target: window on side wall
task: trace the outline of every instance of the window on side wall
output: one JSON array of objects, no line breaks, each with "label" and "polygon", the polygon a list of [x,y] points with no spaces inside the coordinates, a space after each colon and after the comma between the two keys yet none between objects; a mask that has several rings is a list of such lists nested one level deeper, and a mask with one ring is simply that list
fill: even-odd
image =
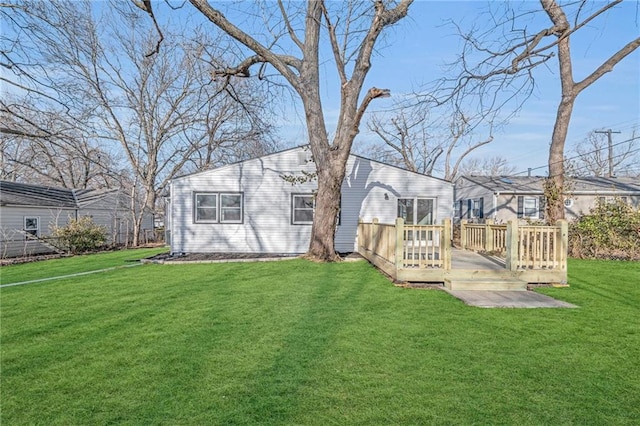
[{"label": "window on side wall", "polygon": [[234,193],[230,194],[224,193],[220,195],[220,223],[242,223],[243,219],[243,198],[242,194]]},{"label": "window on side wall", "polygon": [[[24,217],[24,231],[29,235],[37,238],[40,232],[39,225],[40,222],[39,217]],[[32,239],[28,237],[30,236],[26,236],[27,240]]]},{"label": "window on side wall", "polygon": [[315,205],[315,197],[311,194],[292,194],[292,224],[297,225],[305,225],[312,224],[314,215]]},{"label": "window on side wall", "polygon": [[218,193],[195,193],[195,223],[216,223],[218,219]]}]

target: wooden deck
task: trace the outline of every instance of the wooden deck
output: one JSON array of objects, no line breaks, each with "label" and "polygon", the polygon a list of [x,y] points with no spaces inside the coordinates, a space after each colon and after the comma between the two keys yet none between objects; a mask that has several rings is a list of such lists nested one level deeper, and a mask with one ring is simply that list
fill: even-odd
[{"label": "wooden deck", "polygon": [[[361,223],[358,238],[359,251],[362,256],[397,281],[443,283],[449,288],[467,289],[474,288],[479,290],[494,289],[514,290],[526,289],[527,283],[566,283],[567,276],[566,265],[566,226],[542,227],[518,229],[517,225],[504,232],[506,243],[502,251],[491,251],[494,255],[482,254],[475,251],[452,248],[450,237],[451,233],[450,222],[442,225],[404,226],[400,218],[395,225],[373,223],[369,224]],[[492,247],[497,245],[492,237]]]}]

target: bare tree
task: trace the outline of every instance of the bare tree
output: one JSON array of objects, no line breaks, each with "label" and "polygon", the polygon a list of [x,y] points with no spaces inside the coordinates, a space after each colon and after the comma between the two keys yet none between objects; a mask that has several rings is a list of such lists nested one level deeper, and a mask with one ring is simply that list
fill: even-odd
[{"label": "bare tree", "polygon": [[459,170],[459,175],[491,176],[507,176],[516,172],[516,167],[510,164],[508,160],[500,156],[493,156],[491,157],[475,157],[469,158],[462,163]]},{"label": "bare tree", "polygon": [[[210,71],[211,61],[221,64],[222,53],[216,50],[217,42],[193,31],[192,41],[178,34],[163,33],[163,49],[158,51],[156,26],[148,21],[131,3],[113,2],[96,9],[90,1],[77,2],[57,1],[44,2],[24,0],[17,2],[14,10],[31,38],[40,42],[34,47],[52,74],[51,85],[59,93],[64,93],[72,111],[88,111],[88,116],[83,120],[84,132],[102,144],[118,144],[132,172],[131,180],[127,185],[132,199],[142,204],[131,208],[136,214],[134,225],[134,246],[138,243],[143,218],[146,213],[154,211],[158,195],[172,178],[196,155],[205,150],[213,151],[220,147],[231,147],[243,142],[245,134],[249,140],[257,141],[268,129],[263,118],[268,112],[264,110],[260,91],[254,86],[212,81]],[[239,109],[234,106],[246,100]],[[221,109],[231,113],[218,114]]]},{"label": "bare tree", "polygon": [[640,164],[640,142],[634,130],[631,138],[617,142],[612,144],[610,154],[608,140],[606,135],[592,131],[588,135],[583,142],[576,144],[570,151],[568,160],[571,164],[571,169],[577,176],[607,176],[610,169],[614,170],[615,176],[631,176]]},{"label": "bare tree", "polygon": [[[235,9],[231,15],[214,8],[207,0],[190,0],[191,4],[218,28],[250,52],[237,66],[217,71],[220,76],[250,77],[252,68],[258,68],[258,76],[263,76],[269,70],[275,70],[300,97],[304,110],[310,147],[317,170],[318,186],[310,246],[307,254],[309,258],[325,261],[338,260],[334,247],[334,237],[339,206],[341,184],[345,174],[346,164],[363,115],[372,100],[389,95],[388,89],[371,88],[361,97],[364,81],[371,67],[371,60],[375,45],[383,31],[406,16],[412,0],[402,0],[395,2],[376,0],[370,5],[362,2],[326,2],[322,0],[308,0],[304,11],[302,3],[277,1],[280,16],[276,20],[267,7],[261,23],[256,22],[256,5],[248,6],[246,11]],[[340,112],[331,142],[322,106],[321,65],[327,58],[321,59],[323,37],[327,42],[340,84]],[[150,1],[136,1],[137,5],[145,10],[153,18],[155,14]]]},{"label": "bare tree", "polygon": [[[425,102],[400,108],[398,113],[386,120],[379,115],[374,115],[368,123],[368,127],[382,139],[384,146],[380,147],[378,155],[385,155],[387,160],[401,164],[409,170],[433,176],[435,170],[441,169],[445,180],[452,181],[456,178],[465,158],[476,149],[489,143],[493,140],[492,134],[482,140],[474,140],[474,130],[478,120],[482,120],[486,117],[469,117],[459,111],[445,114],[433,120],[429,119],[429,110]],[[395,156],[397,161],[392,161]]]},{"label": "bare tree", "polygon": [[594,27],[595,22],[623,0],[618,0],[602,3],[589,2],[585,0],[560,3],[555,0],[540,0],[540,9],[551,25],[532,32],[528,26],[536,11],[516,11],[504,3],[494,3],[506,8],[502,14],[494,12],[489,15],[493,29],[477,28],[462,34],[465,44],[458,63],[462,70],[455,80],[455,87],[450,98],[463,99],[466,94],[473,92],[483,94],[487,100],[485,106],[494,107],[505,105],[506,100],[498,100],[501,92],[506,93],[508,98],[522,94],[526,97],[534,88],[533,70],[557,56],[561,94],[549,151],[549,177],[545,185],[547,200],[547,219],[551,222],[564,217],[563,195],[564,181],[564,158],[565,142],[574,104],[579,94],[613,69],[616,65],[640,46],[640,36],[621,46],[612,46],[613,53],[601,63],[590,71],[582,80],[575,81],[570,41],[575,33],[582,33]]}]

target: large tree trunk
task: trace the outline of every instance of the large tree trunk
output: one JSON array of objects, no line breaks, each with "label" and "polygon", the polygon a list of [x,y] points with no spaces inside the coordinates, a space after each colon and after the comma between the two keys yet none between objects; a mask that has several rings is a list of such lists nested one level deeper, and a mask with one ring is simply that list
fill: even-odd
[{"label": "large tree trunk", "polygon": [[340,172],[345,168],[338,163],[334,163],[318,171],[318,191],[316,195],[316,207],[312,229],[311,238],[307,257],[313,260],[324,261],[333,261],[339,259],[334,247],[334,239],[340,206],[341,188],[344,172]]},{"label": "large tree trunk", "polygon": [[546,211],[546,219],[548,223],[555,224],[557,220],[564,219],[564,148],[574,104],[578,93],[573,77],[570,44],[570,36],[562,36],[570,30],[570,26],[563,11],[554,1],[542,0],[543,6],[557,29],[556,34],[559,38],[558,45],[558,59],[561,88],[561,100],[557,110],[556,120],[554,125],[548,160],[549,176],[545,183]]},{"label": "large tree trunk", "polygon": [[576,97],[575,94],[564,95],[558,108],[556,121],[554,127],[551,145],[550,145],[548,166],[549,170],[549,176],[545,184],[546,210],[546,219],[548,223],[553,224],[558,220],[564,219],[565,215],[564,202],[564,182],[565,178],[564,159],[564,148],[571,116]]}]

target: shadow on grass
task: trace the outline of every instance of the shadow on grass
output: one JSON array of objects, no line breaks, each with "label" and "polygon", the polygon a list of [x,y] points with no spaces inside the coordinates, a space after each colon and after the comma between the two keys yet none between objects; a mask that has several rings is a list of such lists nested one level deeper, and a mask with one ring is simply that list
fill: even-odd
[{"label": "shadow on grass", "polygon": [[364,281],[349,287],[347,291],[340,285],[340,280],[333,280],[328,276],[321,285],[315,286],[306,302],[306,306],[288,335],[283,340],[281,348],[272,358],[271,364],[254,372],[246,381],[247,387],[246,391],[236,403],[238,408],[247,410],[242,413],[233,412],[222,419],[222,423],[234,423],[239,415],[250,423],[285,423],[298,413],[298,402],[306,397],[298,394],[313,383],[312,373],[334,342],[334,338],[344,326],[350,322],[350,309],[365,289]]}]

